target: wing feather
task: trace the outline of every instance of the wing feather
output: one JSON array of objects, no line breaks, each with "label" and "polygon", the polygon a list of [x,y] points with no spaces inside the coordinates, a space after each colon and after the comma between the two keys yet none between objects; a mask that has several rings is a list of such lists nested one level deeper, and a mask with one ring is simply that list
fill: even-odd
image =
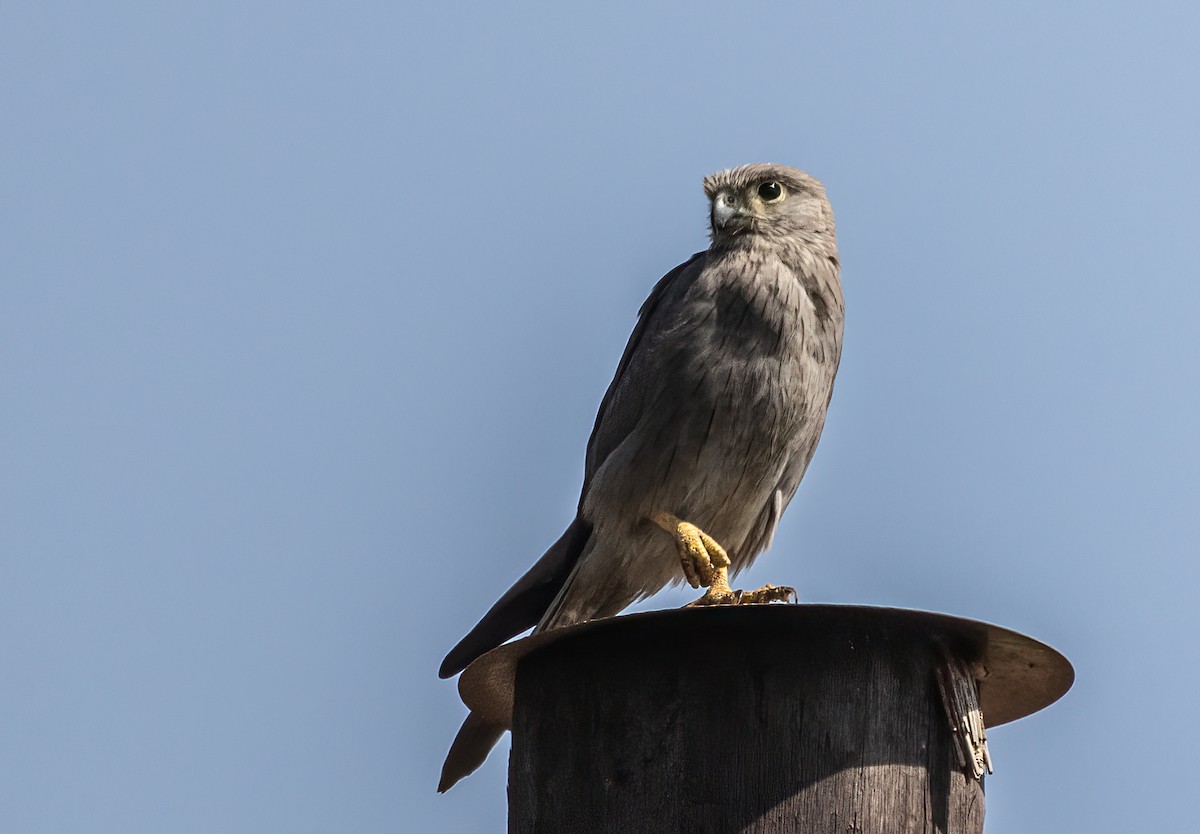
[{"label": "wing feather", "polygon": [[594,474],[633,429],[641,415],[640,409],[626,408],[617,410],[612,407],[617,394],[626,381],[626,372],[642,344],[648,325],[672,286],[678,281],[690,280],[700,266],[707,252],[700,252],[671,270],[658,281],[639,310],[639,319],[628,341],[613,378],[602,400],[587,446],[584,481],[579,504],[581,509]]}]

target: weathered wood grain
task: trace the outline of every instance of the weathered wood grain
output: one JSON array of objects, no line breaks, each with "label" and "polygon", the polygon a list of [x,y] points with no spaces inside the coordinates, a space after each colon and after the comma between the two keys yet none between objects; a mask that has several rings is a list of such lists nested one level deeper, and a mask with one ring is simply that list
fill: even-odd
[{"label": "weathered wood grain", "polygon": [[806,834],[976,834],[982,831],[984,807],[983,785],[956,766],[951,734],[936,689],[934,669],[940,654],[930,633],[863,614],[788,634],[749,628],[725,631],[694,621],[644,631],[598,632],[546,646],[523,659],[518,667],[510,772],[510,832],[521,834],[625,834],[629,832],[802,832]]}]

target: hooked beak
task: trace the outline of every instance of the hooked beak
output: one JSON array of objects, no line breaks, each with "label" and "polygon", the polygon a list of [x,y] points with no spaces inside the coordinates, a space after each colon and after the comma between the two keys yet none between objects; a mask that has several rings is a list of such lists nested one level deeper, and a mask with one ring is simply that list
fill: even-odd
[{"label": "hooked beak", "polygon": [[712,222],[716,228],[723,229],[733,220],[745,216],[742,208],[730,193],[723,191],[715,196],[712,207]]}]

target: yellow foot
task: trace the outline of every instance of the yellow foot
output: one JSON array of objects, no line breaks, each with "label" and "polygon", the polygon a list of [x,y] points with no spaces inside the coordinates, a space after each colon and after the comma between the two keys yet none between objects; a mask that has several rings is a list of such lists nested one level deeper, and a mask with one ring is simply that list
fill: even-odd
[{"label": "yellow foot", "polygon": [[796,603],[798,599],[795,589],[787,586],[776,586],[768,584],[754,591],[731,590],[726,581],[720,589],[714,584],[703,597],[691,603],[686,607],[698,607],[718,605],[736,605],[765,604],[775,602],[787,602]]},{"label": "yellow foot", "polygon": [[707,587],[705,595],[688,606],[756,604],[796,601],[796,591],[791,587],[767,585],[754,591],[733,590],[728,581],[729,557],[721,545],[697,526],[665,512],[657,512],[650,519],[671,535],[676,543],[685,577],[693,588]]},{"label": "yellow foot", "polygon": [[651,520],[674,537],[684,574],[689,584],[694,588],[715,586],[719,576],[723,581],[726,570],[731,563],[725,550],[717,542],[695,525],[681,520],[668,513],[661,512],[653,514]]}]

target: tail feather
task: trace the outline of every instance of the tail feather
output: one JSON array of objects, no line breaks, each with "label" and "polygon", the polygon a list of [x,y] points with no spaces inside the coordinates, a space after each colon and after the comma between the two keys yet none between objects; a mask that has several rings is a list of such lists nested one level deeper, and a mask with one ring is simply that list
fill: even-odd
[{"label": "tail feather", "polygon": [[486,722],[472,713],[467,717],[456,736],[443,766],[437,790],[442,794],[459,781],[479,768],[485,760],[506,729],[504,725]]},{"label": "tail feather", "polygon": [[[576,624],[592,618],[579,610],[580,596],[578,592],[572,593],[583,560],[577,560],[573,568],[566,578],[552,601],[548,606],[534,629],[535,633]],[[595,600],[590,600],[591,604],[588,608],[587,614],[596,615],[593,610]]]},{"label": "tail feather", "polygon": [[439,670],[440,677],[448,678],[462,671],[476,658],[537,623],[555,600],[583,550],[591,531],[590,525],[577,517],[558,540],[543,555],[492,607],[475,627],[448,653]]}]

